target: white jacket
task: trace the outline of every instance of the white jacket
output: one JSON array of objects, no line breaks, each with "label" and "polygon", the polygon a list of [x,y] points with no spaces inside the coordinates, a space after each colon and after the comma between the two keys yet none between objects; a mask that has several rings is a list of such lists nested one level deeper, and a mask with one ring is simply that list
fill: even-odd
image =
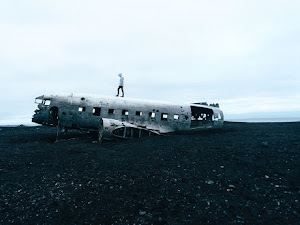
[{"label": "white jacket", "polygon": [[124,77],[122,76],[120,76],[119,86],[124,86]]}]

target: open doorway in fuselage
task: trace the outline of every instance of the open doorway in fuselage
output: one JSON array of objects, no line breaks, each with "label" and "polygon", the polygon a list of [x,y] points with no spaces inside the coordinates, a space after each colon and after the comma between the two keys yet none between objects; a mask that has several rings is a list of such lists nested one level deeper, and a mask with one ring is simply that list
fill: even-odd
[{"label": "open doorway in fuselage", "polygon": [[49,112],[49,124],[52,125],[57,126],[58,122],[58,108],[54,106],[54,107],[51,108]]},{"label": "open doorway in fuselage", "polygon": [[206,108],[199,106],[191,106],[191,114],[192,112],[191,121],[191,128],[199,127],[204,126],[208,124],[213,122],[213,110],[208,108]]}]

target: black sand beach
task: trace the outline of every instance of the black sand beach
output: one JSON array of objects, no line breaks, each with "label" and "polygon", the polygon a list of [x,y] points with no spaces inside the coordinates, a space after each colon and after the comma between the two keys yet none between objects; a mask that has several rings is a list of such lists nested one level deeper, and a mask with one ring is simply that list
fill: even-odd
[{"label": "black sand beach", "polygon": [[224,128],[219,130],[191,132],[164,136],[154,136],[133,140],[120,140],[95,143],[96,135],[92,133],[72,131],[56,142],[56,129],[47,127],[28,127],[0,128],[0,224],[299,224],[300,135],[300,123],[259,123],[255,124],[239,123],[225,123]]}]

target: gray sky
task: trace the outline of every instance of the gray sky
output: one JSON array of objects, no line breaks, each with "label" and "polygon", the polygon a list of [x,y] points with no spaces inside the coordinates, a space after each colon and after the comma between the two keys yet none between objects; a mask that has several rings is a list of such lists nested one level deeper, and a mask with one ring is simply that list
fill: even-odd
[{"label": "gray sky", "polygon": [[118,73],[122,72],[125,78],[125,96],[179,102],[197,102],[202,101],[219,102],[225,114],[272,112],[295,112],[295,116],[300,116],[300,15],[300,0],[206,0],[188,1],[164,0],[88,1],[54,1],[13,0],[0,2],[0,76],[1,80],[0,99],[0,124],[11,123],[18,121],[29,121],[36,106],[33,103],[35,97],[42,94],[61,93],[87,93],[107,95],[115,95],[118,84]]}]

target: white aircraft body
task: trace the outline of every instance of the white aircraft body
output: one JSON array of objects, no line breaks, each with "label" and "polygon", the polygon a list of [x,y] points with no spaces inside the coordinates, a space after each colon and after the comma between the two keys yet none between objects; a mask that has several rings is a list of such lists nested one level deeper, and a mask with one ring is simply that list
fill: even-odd
[{"label": "white aircraft body", "polygon": [[98,132],[99,142],[103,139],[111,139],[115,137],[122,138],[133,138],[145,136],[149,136],[152,134],[162,134],[177,131],[185,131],[199,129],[217,128],[222,127],[224,119],[223,112],[218,108],[218,104],[208,105],[205,103],[181,104],[174,104],[165,102],[127,98],[101,96],[97,95],[76,94],[72,95],[44,95],[37,97],[35,101],[38,105],[38,108],[33,116],[32,121],[39,124],[50,126],[57,126],[59,130],[78,129],[86,129]]}]

